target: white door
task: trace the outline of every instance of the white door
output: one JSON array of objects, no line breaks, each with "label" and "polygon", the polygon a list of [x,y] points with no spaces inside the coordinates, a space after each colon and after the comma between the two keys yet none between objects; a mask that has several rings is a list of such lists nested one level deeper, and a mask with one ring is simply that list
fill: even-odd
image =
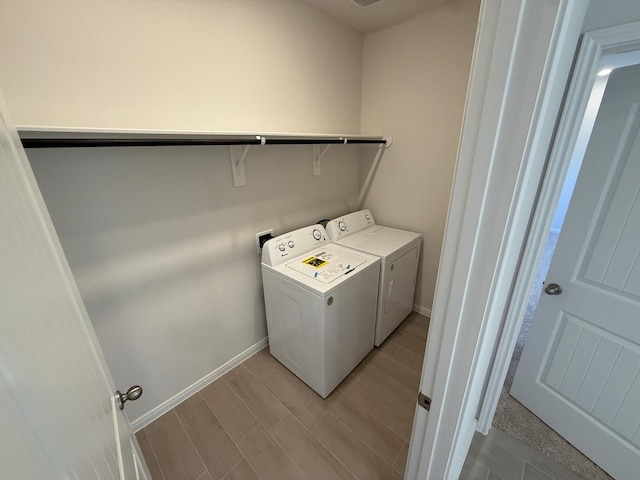
[{"label": "white door", "polygon": [[637,479],[640,471],[640,110],[640,65],[614,71],[610,77],[545,284],[555,283],[561,285],[562,293],[555,295],[542,295],[510,393],[591,459],[618,480]]},{"label": "white door", "polygon": [[113,479],[128,480],[147,477],[143,460],[136,455],[135,441],[127,420],[115,404],[114,386],[79,293],[15,129],[7,120],[6,108],[0,101],[0,433],[0,480],[63,479]]}]

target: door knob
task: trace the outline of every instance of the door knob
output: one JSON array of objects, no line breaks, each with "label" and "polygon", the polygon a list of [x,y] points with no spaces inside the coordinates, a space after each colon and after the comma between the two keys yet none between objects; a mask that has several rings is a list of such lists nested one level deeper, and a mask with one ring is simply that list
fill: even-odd
[{"label": "door knob", "polygon": [[551,283],[544,287],[544,289],[545,293],[549,295],[558,295],[562,293],[562,287],[559,285],[555,283]]},{"label": "door knob", "polygon": [[134,401],[138,399],[142,395],[143,391],[141,386],[136,385],[129,388],[126,393],[121,393],[118,389],[115,393],[116,395],[116,399],[119,409],[123,411],[125,402],[129,400]]}]

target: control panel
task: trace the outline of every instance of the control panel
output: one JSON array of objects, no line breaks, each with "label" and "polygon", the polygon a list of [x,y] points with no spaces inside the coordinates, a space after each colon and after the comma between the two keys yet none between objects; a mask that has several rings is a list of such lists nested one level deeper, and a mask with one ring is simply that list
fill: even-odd
[{"label": "control panel", "polygon": [[366,210],[357,211],[330,221],[327,225],[327,232],[331,240],[337,240],[361,231],[376,224],[370,211],[365,209]]},{"label": "control panel", "polygon": [[300,255],[326,243],[329,243],[327,233],[322,225],[311,225],[273,238],[266,242],[263,247],[262,262],[267,265],[274,266],[278,265],[293,257]]},{"label": "control panel", "polygon": [[353,270],[366,261],[362,256],[352,252],[336,249],[330,245],[324,247],[318,251],[313,251],[299,259],[286,263],[288,267],[316,280],[323,283],[330,283]]}]

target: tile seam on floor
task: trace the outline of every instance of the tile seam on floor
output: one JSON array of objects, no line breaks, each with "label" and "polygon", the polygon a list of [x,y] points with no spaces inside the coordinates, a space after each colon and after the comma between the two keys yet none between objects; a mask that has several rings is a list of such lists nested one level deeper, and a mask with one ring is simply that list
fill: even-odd
[{"label": "tile seam on floor", "polygon": [[[258,476],[259,480],[264,480],[262,476],[260,475],[259,471],[250,460],[244,453],[240,447],[239,444],[241,440],[238,441],[237,445],[236,443],[237,447],[241,453],[244,460],[248,463],[251,468],[256,474]],[[243,438],[244,439],[245,438],[252,432],[256,429],[262,426],[263,430],[265,428],[258,422],[255,426],[248,431]]]},{"label": "tile seam on floor", "polygon": [[[401,469],[400,468],[396,468],[395,465],[399,457],[402,452],[402,450],[404,447],[404,441],[403,439],[403,443],[400,449],[396,455],[391,466],[393,470],[394,470],[401,475],[404,476],[404,472],[399,470]],[[405,468],[406,466],[406,461],[405,463]]]},{"label": "tile seam on floor", "polygon": [[[177,419],[185,433],[188,439],[196,454],[200,460],[205,470],[193,479],[195,480],[201,476],[204,472],[208,470],[207,464],[205,462],[202,456],[195,445],[192,438],[184,424],[181,419],[179,414],[178,414],[177,410],[173,410]],[[198,391],[197,393],[192,396],[192,397],[196,395],[200,395]]]},{"label": "tile seam on floor", "polygon": [[[339,459],[337,458],[329,448],[314,432],[310,430],[309,432],[315,440],[319,442],[328,453],[334,458],[357,480],[369,480],[367,479],[362,479],[346,465]],[[338,419],[328,411],[323,418],[327,416],[327,415],[331,415],[340,423]],[[312,429],[315,430],[320,423],[320,422]],[[359,439],[357,435],[355,437]]]},{"label": "tile seam on floor", "polygon": [[[392,465],[383,458],[363,439],[346,425],[336,416],[331,413],[333,412],[328,411],[327,414],[329,414],[339,423],[359,440],[376,456],[386,464],[393,470],[395,471]],[[367,479],[362,479],[365,480]]]},{"label": "tile seam on floor", "polygon": [[[258,425],[262,425],[258,417],[251,409],[243,399],[238,394],[233,386],[228,382],[226,382],[232,392],[251,414],[257,419]],[[269,392],[273,394],[264,383],[264,381],[259,379],[252,374],[249,369],[245,368],[243,369],[251,375],[266,388]],[[276,397],[276,400],[284,407],[288,414],[295,416],[291,410],[285,405]],[[236,443],[237,446],[249,433],[255,429],[255,425],[254,427],[244,434]],[[278,372],[274,371],[265,378],[265,380]],[[286,416],[286,415],[276,423],[272,428],[279,424]],[[326,412],[316,424],[317,425],[328,412]],[[263,426],[268,433],[271,430]],[[243,363],[238,365],[242,365]]]},{"label": "tile seam on floor", "polygon": [[[361,388],[368,390],[372,390],[372,394],[382,401],[387,403],[393,408],[397,410],[401,413],[406,413],[411,416],[412,421],[415,413],[416,412],[405,412],[393,402],[388,399],[384,396],[380,394],[375,390],[370,389],[365,385],[361,385]],[[405,442],[409,443],[409,440],[405,439],[402,433],[398,430],[393,430],[391,426],[387,425],[383,422],[381,422],[390,430],[398,436]],[[352,401],[357,404],[359,404],[358,400],[349,395],[347,391],[340,389],[340,392]],[[351,381],[362,383],[355,375]],[[366,412],[375,417],[374,413],[369,411],[370,410],[365,409]]]},{"label": "tile seam on floor", "polygon": [[310,432],[324,419],[329,412],[329,411],[325,409],[325,411],[321,417],[314,423],[314,425],[309,428],[305,427]]},{"label": "tile seam on floor", "polygon": [[[282,419],[275,425],[271,428],[276,428],[276,426],[281,424],[290,414],[294,420],[315,440],[322,445],[326,452],[330,455],[350,473],[357,479],[358,479],[340,460],[336,458],[333,454],[311,431],[290,412],[289,414]],[[267,430],[268,433],[272,438],[289,457],[303,472],[308,479],[309,477],[303,469],[302,465],[295,461],[295,459],[289,455],[281,443],[271,434],[271,430]],[[326,414],[322,417],[326,416]]]},{"label": "tile seam on floor", "polygon": [[[197,457],[201,462],[201,463],[204,468],[205,469],[192,479],[197,480],[206,470],[207,472],[207,467],[202,458],[200,454],[194,444],[189,434],[180,418],[176,409],[177,405],[175,408],[166,413],[172,412],[185,434],[195,453]],[[159,465],[164,478],[167,479],[167,475],[164,472],[160,464]]]},{"label": "tile seam on floor", "polygon": [[[408,349],[402,345],[396,342],[391,338],[390,338],[387,340],[391,343],[392,343],[406,352],[407,352],[415,356],[416,356],[420,357],[422,355],[419,355],[412,351]],[[422,357],[424,355],[423,353]]]},{"label": "tile seam on floor", "polygon": [[[156,464],[163,478],[160,480],[166,480],[166,477],[159,461],[158,460],[158,456],[156,453],[155,449],[150,442],[147,436],[147,442],[148,444]],[[144,457],[144,453],[142,453],[143,459]],[[154,479],[152,480],[156,480],[158,479]]]},{"label": "tile seam on floor", "polygon": [[[263,427],[266,432],[280,449],[281,449],[285,456],[287,457],[298,467],[305,477],[306,480],[311,480],[307,474],[304,470],[302,466],[298,464],[295,460],[285,449],[282,445],[271,433],[271,429],[267,429]],[[281,420],[272,427],[270,428],[275,428],[276,425],[278,425],[287,418],[288,414],[293,416],[293,414],[289,413],[284,416]]]},{"label": "tile seam on floor", "polygon": [[[258,415],[254,413],[252,409],[237,392],[233,385],[229,384],[229,388],[230,387],[234,393],[248,410],[248,411],[252,413],[257,420],[259,425],[262,425],[265,430],[267,431],[271,430],[264,425],[263,425]],[[263,382],[254,375],[247,369],[245,367],[245,371],[255,379],[259,384],[265,388],[268,393],[272,395],[277,402],[289,413],[289,410],[268,388]],[[278,423],[283,419],[279,419],[277,423]],[[243,438],[249,433],[248,431]]]},{"label": "tile seam on floor", "polygon": [[[404,388],[411,390],[410,388],[403,384],[374,365],[369,363],[368,367],[373,368],[379,372],[384,376],[392,380]],[[391,399],[379,394],[376,389],[376,394],[381,397],[385,399],[390,403],[396,406],[396,408],[400,409],[414,416],[415,412],[409,410],[405,410],[405,406],[404,406],[399,403],[395,402]],[[417,400],[419,385],[417,390],[416,388],[415,395]]]},{"label": "tile seam on floor", "polygon": [[[222,479],[221,480],[225,477],[239,465],[243,460],[247,461],[244,455],[236,445],[236,447],[240,453],[241,454],[241,458],[231,468],[218,478]],[[213,478],[212,474],[211,477]]]},{"label": "tile seam on floor", "polygon": [[[347,397],[347,400],[353,403],[367,416],[378,422],[382,428],[386,429],[390,434],[396,437],[401,441],[400,446],[393,459],[391,463],[388,462],[383,458],[387,464],[393,468],[393,463],[401,451],[404,444],[405,440],[401,437],[379,420],[373,415],[367,411],[359,407],[358,403],[354,401],[349,397],[342,392],[338,392],[343,396]],[[341,423],[375,453],[382,458],[373,448],[366,439],[363,438],[350,428],[346,425],[335,415],[332,415]],[[327,413],[332,413],[329,409]],[[375,422],[366,422],[372,424]]]},{"label": "tile seam on floor", "polygon": [[[310,431],[321,422],[328,412],[327,408],[323,406],[324,414],[309,428],[297,417],[296,413],[283,402],[281,402],[289,414],[290,414],[303,425],[304,428]],[[260,382],[270,391],[272,390],[269,387],[265,382],[266,380],[274,375],[280,374],[284,376],[287,374],[294,376],[296,375],[291,372],[285,366],[279,363],[275,358],[271,357],[273,362],[278,362],[277,368],[283,368],[287,370],[284,373],[277,370],[273,372]],[[294,384],[294,388],[299,389],[308,401],[313,401],[313,392],[300,387]],[[322,398],[323,402],[326,401],[326,398]],[[334,391],[338,391],[339,385]],[[276,397],[279,401],[281,400]],[[281,419],[278,423],[280,423]]]},{"label": "tile seam on floor", "polygon": [[[260,382],[264,383],[268,379],[274,375],[280,374],[285,375],[287,374],[296,377],[301,382],[308,386],[308,390],[295,384],[295,388],[299,388],[305,396],[310,399],[313,399],[313,395],[319,395],[307,384],[283,364],[278,361],[275,357],[272,357],[270,353],[266,353],[268,354],[271,362],[275,364],[276,370],[271,373]],[[338,389],[340,384],[349,376],[350,372],[340,383],[336,388],[336,390]],[[321,397],[323,401],[327,399]],[[284,368],[284,372],[280,370]],[[269,387],[265,385],[266,388],[270,388]]]},{"label": "tile seam on floor", "polygon": [[[205,470],[205,472],[195,479],[198,480],[206,474],[208,474],[210,479],[216,480],[208,469],[207,467]],[[221,476],[220,478],[222,478]]]},{"label": "tile seam on floor", "polygon": [[393,467],[393,463],[394,465],[398,459],[399,456],[402,451],[403,447],[406,442],[403,440],[402,444],[399,451],[396,454],[392,462],[391,466]]},{"label": "tile seam on floor", "polygon": [[[248,433],[247,432],[240,438],[236,442],[231,434],[220,420],[216,414],[213,408],[207,401],[205,397],[202,394],[201,396],[204,402],[211,411],[218,421],[218,422],[230,439],[236,446],[241,440],[245,438]],[[229,388],[232,394],[236,397],[238,401],[242,403],[249,412],[249,413],[255,417],[255,414],[248,407],[228,382],[225,382]],[[258,419],[256,418],[256,422],[260,423]],[[198,391],[197,394],[201,394]],[[251,431],[252,429],[248,430]]]}]

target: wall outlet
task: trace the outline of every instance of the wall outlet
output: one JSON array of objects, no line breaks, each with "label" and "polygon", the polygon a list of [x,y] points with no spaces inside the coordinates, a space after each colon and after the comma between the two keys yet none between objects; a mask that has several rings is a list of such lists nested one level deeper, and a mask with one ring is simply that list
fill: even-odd
[{"label": "wall outlet", "polygon": [[273,237],[273,228],[266,230],[255,234],[255,238],[257,253],[259,255],[261,255],[262,251],[262,246],[266,240],[267,240]]}]

